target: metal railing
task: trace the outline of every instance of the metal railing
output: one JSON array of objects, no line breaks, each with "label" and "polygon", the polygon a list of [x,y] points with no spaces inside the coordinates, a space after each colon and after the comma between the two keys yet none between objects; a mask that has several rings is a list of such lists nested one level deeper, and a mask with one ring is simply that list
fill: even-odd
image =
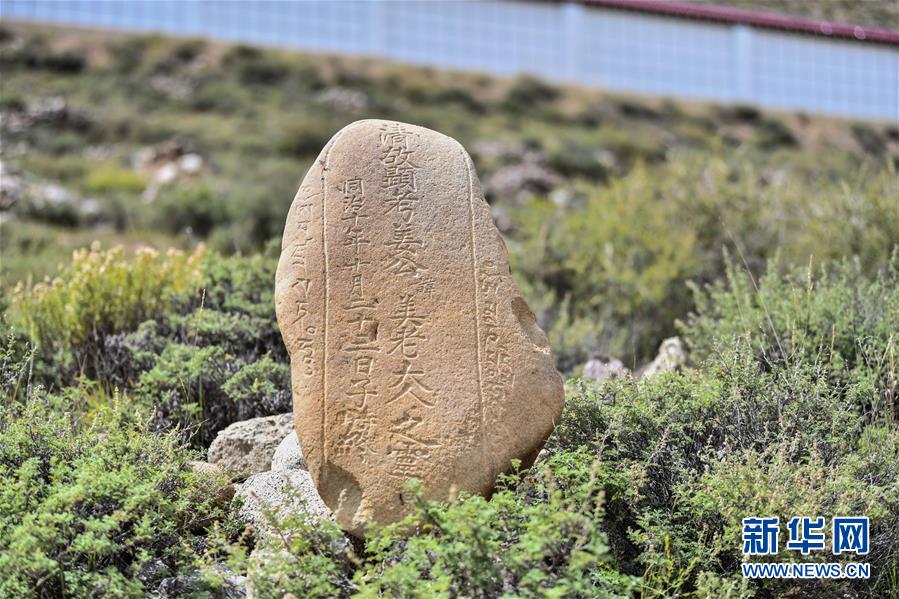
[{"label": "metal railing", "polygon": [[814,35],[735,22],[720,22],[624,10],[601,3],[502,1],[345,0],[340,2],[319,0],[296,2],[264,0],[110,0],[98,1],[2,0],[0,17],[105,28],[151,31],[341,53],[382,56],[402,61],[505,75],[526,72],[556,81],[584,84],[612,90],[738,103],[894,122],[899,120],[899,45]]}]

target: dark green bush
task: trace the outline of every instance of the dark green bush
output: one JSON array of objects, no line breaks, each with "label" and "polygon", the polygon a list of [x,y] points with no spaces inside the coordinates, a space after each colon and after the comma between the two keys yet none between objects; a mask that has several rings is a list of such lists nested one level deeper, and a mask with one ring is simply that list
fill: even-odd
[{"label": "dark green bush", "polygon": [[571,140],[563,140],[561,146],[547,156],[549,165],[560,173],[568,177],[582,177],[595,182],[605,181],[610,175],[611,165],[608,161],[603,159],[601,150],[592,145],[588,145]]},{"label": "dark green bush", "polygon": [[464,108],[469,112],[475,114],[482,114],[486,112],[486,106],[472,94],[463,88],[457,87],[443,88],[435,94],[433,100],[438,103],[455,104]]},{"label": "dark green bush", "polygon": [[191,442],[199,447],[207,447],[218,432],[232,422],[291,411],[289,368],[285,365],[277,363],[265,355],[257,362],[248,364],[227,354],[223,346],[215,345],[200,347],[173,343],[167,346],[156,359],[152,368],[142,373],[134,389],[134,394],[150,409],[154,410],[153,425],[157,430],[189,429]]},{"label": "dark green bush", "polygon": [[184,450],[174,434],[159,435],[148,432],[144,421],[131,408],[121,404],[103,407],[88,419],[70,410],[74,397],[37,394],[22,404],[5,400],[0,405],[0,543],[0,597],[145,597],[167,578],[193,570],[193,560],[203,548],[201,533],[210,521],[226,516],[211,500],[220,481],[194,473],[187,464],[192,455]]},{"label": "dark green bush", "polygon": [[216,227],[227,222],[227,207],[221,196],[212,187],[208,182],[199,182],[174,184],[163,188],[151,206],[151,221],[156,227],[173,233],[184,232],[204,238]]},{"label": "dark green bush", "polygon": [[248,560],[238,546],[226,546],[232,569],[246,571],[255,590],[261,596],[280,596],[289,592],[298,597],[505,597],[512,593],[518,597],[629,597],[638,584],[636,578],[618,572],[608,553],[605,535],[602,531],[602,494],[596,484],[590,452],[573,452],[556,455],[542,468],[528,477],[504,476],[490,499],[465,495],[444,503],[423,500],[420,486],[410,482],[410,497],[415,510],[403,521],[373,532],[366,541],[364,551],[356,554],[330,522],[312,524],[300,513],[275,526],[279,533],[263,539]]},{"label": "dark green bush", "polygon": [[502,105],[510,110],[521,111],[533,111],[541,108],[558,98],[560,93],[557,88],[533,76],[524,75],[515,79],[507,92]]},{"label": "dark green bush", "polygon": [[314,157],[319,153],[334,134],[349,122],[337,119],[332,115],[297,115],[291,117],[281,128],[277,146],[282,153],[296,157]]},{"label": "dark green bush", "polygon": [[858,144],[868,153],[877,156],[881,156],[887,147],[885,141],[879,132],[873,127],[860,123],[854,123],[851,129],[853,136]]},{"label": "dark green bush", "polygon": [[[899,550],[896,524],[899,520],[899,431],[896,407],[896,319],[899,312],[895,260],[871,279],[860,274],[857,264],[833,265],[816,278],[798,272],[780,276],[770,273],[755,291],[745,277],[732,275],[729,286],[711,286],[699,299],[699,311],[682,328],[701,370],[649,379],[611,381],[599,387],[583,382],[574,384],[561,422],[549,444],[551,453],[590,447],[601,465],[597,477],[607,496],[605,531],[624,570],[642,573],[644,592],[677,594],[700,591],[707,583],[768,597],[807,593],[817,597],[838,597],[850,593],[871,598],[897,593],[895,566]],[[739,573],[741,519],[751,515],[777,515],[785,523],[791,516],[813,514],[831,516],[849,513],[868,514],[878,547],[866,557],[874,573],[870,582],[757,581],[747,589]],[[780,559],[797,559],[797,554],[784,551]]]},{"label": "dark green bush", "polygon": [[65,74],[73,74],[81,72],[86,66],[86,58],[82,54],[75,52],[56,52],[49,53],[42,57],[39,64],[42,68],[55,72]]},{"label": "dark green bush", "polygon": [[875,279],[866,277],[857,261],[847,261],[827,269],[795,269],[785,275],[778,275],[776,263],[772,263],[767,274],[757,282],[732,262],[728,262],[727,280],[702,289],[695,287],[696,309],[680,328],[695,361],[707,362],[735,343],[745,343],[750,347],[756,361],[765,369],[789,371],[819,364],[826,368],[828,383],[835,388],[853,390],[845,396],[860,410],[889,419],[889,409],[893,410],[892,417],[899,420],[899,404],[893,403],[899,386],[896,379],[899,320],[899,252],[898,248]]},{"label": "dark green bush", "polygon": [[264,53],[255,47],[239,45],[229,49],[223,57],[223,65],[227,70],[236,72],[239,81],[246,85],[273,85],[282,81],[287,77],[289,70],[287,64],[278,56],[270,52]]},{"label": "dark green bush", "polygon": [[201,82],[196,90],[185,101],[190,109],[202,112],[214,112],[224,114],[232,114],[240,110],[242,106],[239,90],[229,83],[216,79],[209,79]]},{"label": "dark green bush", "polygon": [[739,104],[720,107],[715,111],[723,118],[728,121],[733,121],[745,123],[757,123],[762,116],[762,112],[758,107],[751,105],[744,105]]},{"label": "dark green bush", "polygon": [[761,119],[758,123],[756,137],[756,142],[761,149],[766,150],[774,150],[780,147],[789,147],[797,145],[797,140],[790,128],[782,121],[773,117],[768,117]]},{"label": "dark green bush", "polygon": [[0,65],[9,68],[40,69],[63,75],[70,75],[77,74],[83,71],[87,65],[86,57],[81,52],[71,51],[54,51],[49,48],[44,40],[38,36],[24,38],[19,44],[5,44],[0,50]]}]

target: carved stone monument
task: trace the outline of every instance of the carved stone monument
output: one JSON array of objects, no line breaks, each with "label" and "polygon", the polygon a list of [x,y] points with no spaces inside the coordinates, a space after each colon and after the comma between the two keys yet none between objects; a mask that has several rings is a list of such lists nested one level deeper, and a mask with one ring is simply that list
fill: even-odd
[{"label": "carved stone monument", "polygon": [[277,318],[291,358],[295,424],[306,463],[320,495],[345,530],[361,537],[368,522],[385,524],[402,518],[410,507],[404,486],[407,479],[421,479],[427,498],[447,498],[454,490],[489,494],[499,473],[509,470],[513,459],[531,463],[560,417],[564,388],[547,340],[510,275],[505,244],[496,229],[469,156],[457,141],[425,128],[389,121],[365,120],[347,126],[330,140],[304,179],[288,214],[276,282]]}]

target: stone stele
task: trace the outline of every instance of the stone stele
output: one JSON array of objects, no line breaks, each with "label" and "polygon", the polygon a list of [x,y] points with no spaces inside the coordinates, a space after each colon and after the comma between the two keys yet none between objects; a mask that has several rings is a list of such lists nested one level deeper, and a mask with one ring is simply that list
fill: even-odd
[{"label": "stone stele", "polygon": [[470,158],[458,141],[428,129],[392,121],[364,120],[345,127],[330,140],[304,178],[288,214],[276,280],[277,317],[292,364],[292,386],[295,424],[308,468],[321,497],[345,530],[360,537],[369,523],[388,524],[405,516],[410,506],[405,481],[419,478],[427,498],[444,499],[457,491],[490,494],[497,474],[510,470],[512,459],[530,465],[561,415],[564,388],[547,339],[510,275],[506,247],[494,224]]}]

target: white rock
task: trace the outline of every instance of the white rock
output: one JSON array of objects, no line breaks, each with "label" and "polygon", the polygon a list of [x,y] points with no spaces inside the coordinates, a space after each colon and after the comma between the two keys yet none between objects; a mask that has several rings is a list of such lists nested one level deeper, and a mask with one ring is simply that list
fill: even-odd
[{"label": "white rock", "polygon": [[271,464],[271,471],[285,470],[297,468],[306,470],[307,468],[298,439],[297,435],[295,431],[291,431],[281,442],[275,451]]},{"label": "white rock", "polygon": [[178,160],[178,166],[181,171],[186,174],[196,174],[200,172],[203,167],[203,160],[201,156],[195,153],[191,153],[181,156]]},{"label": "white rock", "polygon": [[330,519],[332,515],[319,496],[308,472],[300,469],[293,469],[260,473],[248,478],[235,495],[234,502],[238,502],[238,517],[258,532],[269,532],[272,527],[270,517],[280,524],[287,516],[305,511],[313,520]]},{"label": "white rock", "polygon": [[262,417],[234,423],[218,433],[208,450],[208,461],[219,466],[224,470],[243,474],[251,474],[268,471],[275,451],[283,438],[293,430],[293,414],[282,414],[277,416]]},{"label": "white rock", "polygon": [[603,380],[615,378],[621,378],[627,375],[629,371],[619,359],[601,354],[596,354],[584,365],[583,372],[583,377],[587,379],[598,380]]},{"label": "white rock", "polygon": [[158,184],[164,184],[175,180],[178,174],[178,166],[174,163],[169,162],[165,164],[157,170],[153,177],[153,181]]},{"label": "white rock", "polygon": [[686,362],[686,352],[682,340],[678,337],[666,338],[659,347],[659,351],[657,356],[653,361],[639,369],[636,374],[637,378],[648,377],[654,376],[663,372],[667,372],[677,370],[683,367]]},{"label": "white rock", "polygon": [[49,204],[60,205],[72,201],[72,195],[66,188],[54,183],[49,183],[43,186],[42,191],[43,200]]}]

